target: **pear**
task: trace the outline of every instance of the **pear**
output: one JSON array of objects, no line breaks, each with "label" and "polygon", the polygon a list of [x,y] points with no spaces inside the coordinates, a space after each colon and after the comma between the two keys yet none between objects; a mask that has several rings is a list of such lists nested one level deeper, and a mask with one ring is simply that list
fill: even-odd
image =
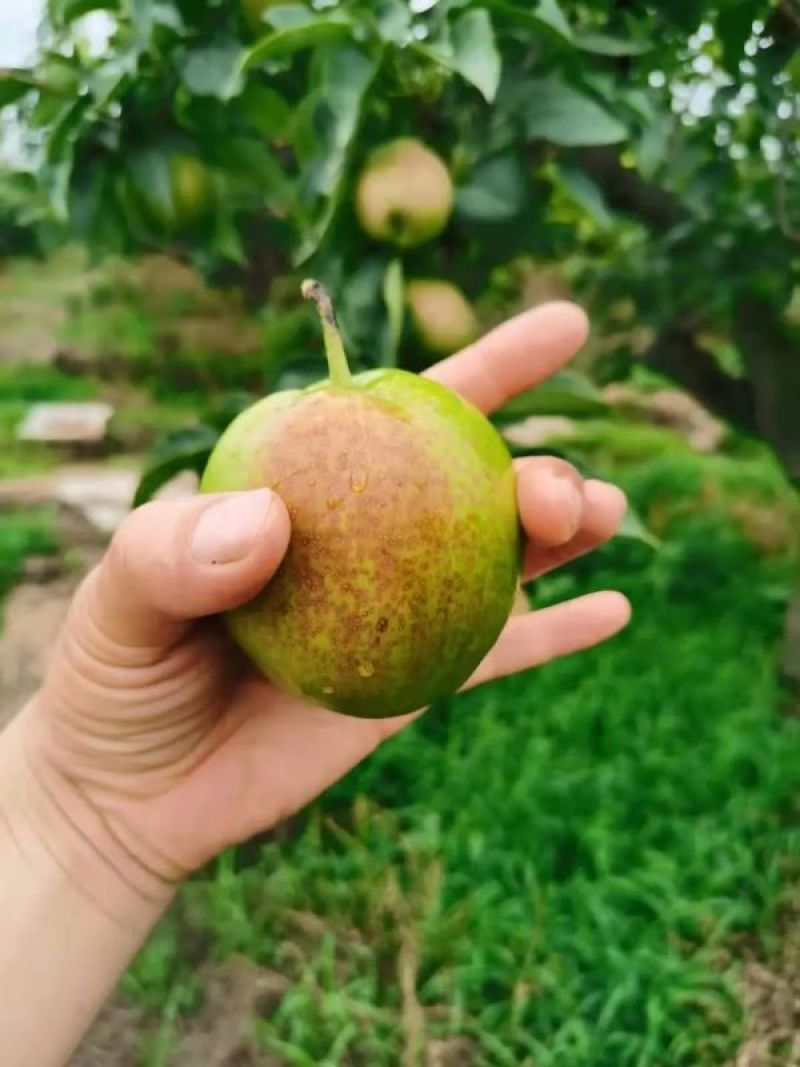
[{"label": "pear", "polygon": [[164,180],[158,183],[138,183],[135,187],[141,205],[149,222],[169,233],[184,233],[198,226],[207,219],[213,210],[215,197],[214,178],[208,167],[194,155],[178,152],[169,154],[166,160]]},{"label": "pear", "polygon": [[391,717],[417,709],[458,690],[493,645],[512,610],[521,560],[514,471],[508,448],[493,426],[475,407],[438,383],[402,370],[382,369],[351,375],[330,300],[318,282],[306,282],[303,291],[320,309],[331,377],[307,388],[278,392],[259,401],[236,418],[218,441],[200,483],[204,493],[270,487],[284,500],[292,522],[289,550],[276,575],[252,601],[226,615],[229,631],[258,669],[286,690],[332,710],[358,717]]},{"label": "pear", "polygon": [[176,154],[170,164],[172,198],[174,207],[174,218],[178,229],[188,229],[202,221],[211,211],[214,198],[214,183],[211,171],[202,161],[193,156],[182,154]]},{"label": "pear", "polygon": [[453,186],[449,171],[440,157],[420,141],[410,138],[399,138],[380,147],[371,154],[358,180],[356,192],[356,212],[363,230],[375,240],[390,243],[400,248],[410,248],[427,242],[440,234],[448,222],[453,206]]},{"label": "pear", "polygon": [[425,348],[435,355],[449,355],[472,342],[478,334],[478,322],[472,307],[458,288],[447,281],[431,279],[419,279],[407,283],[406,298],[416,332]]}]

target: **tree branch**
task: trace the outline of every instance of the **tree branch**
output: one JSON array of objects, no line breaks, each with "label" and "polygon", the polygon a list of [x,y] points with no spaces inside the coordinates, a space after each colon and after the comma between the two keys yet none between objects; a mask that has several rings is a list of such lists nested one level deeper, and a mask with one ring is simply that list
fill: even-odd
[{"label": "tree branch", "polygon": [[[710,353],[699,347],[687,322],[676,320],[665,328],[645,358],[651,367],[673,379],[714,413],[747,433],[757,434],[767,440],[775,450],[790,478],[800,485],[800,420],[797,416],[797,398],[800,394],[800,362],[797,358],[798,340],[782,322],[780,297],[765,300],[745,291],[735,300],[734,338],[746,362],[747,378],[739,379],[727,375]],[[679,198],[643,180],[635,171],[621,167],[615,149],[601,148],[578,152],[576,160],[600,187],[609,205],[620,214],[633,215],[662,236],[691,215]],[[785,25],[788,15],[784,8],[782,15]]]},{"label": "tree branch", "polygon": [[649,184],[635,171],[621,166],[616,149],[606,147],[585,149],[576,154],[575,159],[579,166],[591,177],[600,188],[608,205],[618,213],[635,216],[658,232],[667,231],[687,217],[687,209],[679,198],[657,186]]},{"label": "tree branch", "polygon": [[747,370],[753,389],[757,427],[779,456],[790,478],[800,485],[800,421],[797,414],[797,398],[800,394],[800,362],[797,358],[798,344],[797,331],[792,332],[772,303],[753,293],[738,301],[736,313],[735,338],[747,361]]},{"label": "tree branch", "polygon": [[794,26],[795,30],[800,30],[800,8],[795,6],[794,0],[783,0],[778,6],[778,14],[787,22]]},{"label": "tree branch", "polygon": [[775,198],[776,214],[779,227],[783,235],[790,241],[794,243],[800,243],[800,227],[795,226],[790,216],[788,200],[788,180],[784,169],[780,169],[776,177]]}]

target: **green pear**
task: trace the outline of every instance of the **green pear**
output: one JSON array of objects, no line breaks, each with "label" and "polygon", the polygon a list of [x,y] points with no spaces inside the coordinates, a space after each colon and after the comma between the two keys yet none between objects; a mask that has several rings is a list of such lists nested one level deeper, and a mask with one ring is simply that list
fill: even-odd
[{"label": "green pear", "polygon": [[151,223],[170,233],[183,233],[191,230],[207,219],[213,209],[215,193],[213,175],[207,166],[195,156],[180,152],[170,154],[165,161],[164,180],[156,184],[151,182],[140,182],[134,187],[140,203]]},{"label": "green pear", "polygon": [[478,322],[472,307],[458,288],[449,282],[432,279],[419,279],[407,283],[406,297],[414,327],[422,343],[429,352],[439,355],[449,355],[472,342],[478,334]]},{"label": "green pear", "polygon": [[214,198],[214,184],[211,172],[202,161],[193,156],[182,154],[176,154],[170,163],[171,185],[175,221],[177,229],[188,229],[202,221],[210,213]]},{"label": "green pear", "polygon": [[77,96],[80,86],[80,75],[79,70],[73,61],[61,56],[53,56],[35,71],[37,80],[43,87],[45,92],[51,92],[61,96]]},{"label": "green pear", "polygon": [[400,138],[378,148],[370,156],[358,180],[356,191],[356,212],[363,230],[375,240],[390,243],[401,248],[409,248],[427,242],[440,234],[448,222],[453,206],[453,185],[447,166],[436,153],[415,138]]},{"label": "green pear", "polygon": [[226,615],[231,634],[261,672],[286,690],[333,710],[358,717],[391,717],[420,708],[459,689],[493,645],[512,610],[519,572],[520,545],[514,469],[507,447],[493,426],[475,407],[438,383],[405,371],[387,368],[351,375],[329,297],[318,283],[306,282],[303,291],[320,309],[331,377],[307,388],[283,391],[264,398],[238,416],[221,437],[202,476],[202,492],[272,488],[285,502],[292,522],[291,546],[277,574],[252,601]]}]

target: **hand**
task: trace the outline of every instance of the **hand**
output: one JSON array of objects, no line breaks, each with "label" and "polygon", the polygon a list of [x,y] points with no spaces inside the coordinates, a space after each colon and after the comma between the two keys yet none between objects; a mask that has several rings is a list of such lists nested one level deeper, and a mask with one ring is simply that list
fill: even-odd
[{"label": "hand", "polygon": [[[137,510],[123,523],[102,563],[84,582],[75,599],[41,691],[14,723],[7,738],[24,760],[32,785],[30,807],[44,837],[59,838],[53,827],[68,822],[81,841],[102,857],[103,866],[75,861],[79,849],[65,859],[87,892],[108,903],[107,886],[116,879],[143,895],[168,896],[174,886],[226,846],[275,825],[303,806],[414,718],[363,721],[337,715],[287,695],[249,670],[210,616],[248,600],[269,580],[281,562],[290,538],[290,521],[281,500],[268,489],[246,493],[202,496],[180,503],[156,502]],[[488,412],[558,370],[585,341],[585,315],[571,304],[555,303],[521,315],[427,373]],[[574,469],[560,460],[531,458],[518,463],[519,511],[529,539],[525,560],[526,579],[540,574],[599,545],[615,533],[624,515],[625,500],[618,488],[595,481],[583,481]],[[622,595],[607,591],[511,619],[497,643],[467,685],[476,685],[590,646],[614,634],[626,624],[630,610]]]}]

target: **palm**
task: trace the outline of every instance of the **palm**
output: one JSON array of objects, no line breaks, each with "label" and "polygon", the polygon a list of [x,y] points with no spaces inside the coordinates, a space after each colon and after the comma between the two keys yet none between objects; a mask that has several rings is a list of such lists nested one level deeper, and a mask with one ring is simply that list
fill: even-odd
[{"label": "palm", "polygon": [[128,806],[125,816],[134,832],[151,840],[160,853],[172,857],[176,864],[175,876],[192,870],[232,842],[241,841],[282,821],[347,772],[381,742],[409,720],[358,720],[331,713],[285,694],[266,681],[245,673],[235,688],[224,714],[198,739],[196,753],[201,760],[172,782],[172,767],[165,767],[164,788]]}]

